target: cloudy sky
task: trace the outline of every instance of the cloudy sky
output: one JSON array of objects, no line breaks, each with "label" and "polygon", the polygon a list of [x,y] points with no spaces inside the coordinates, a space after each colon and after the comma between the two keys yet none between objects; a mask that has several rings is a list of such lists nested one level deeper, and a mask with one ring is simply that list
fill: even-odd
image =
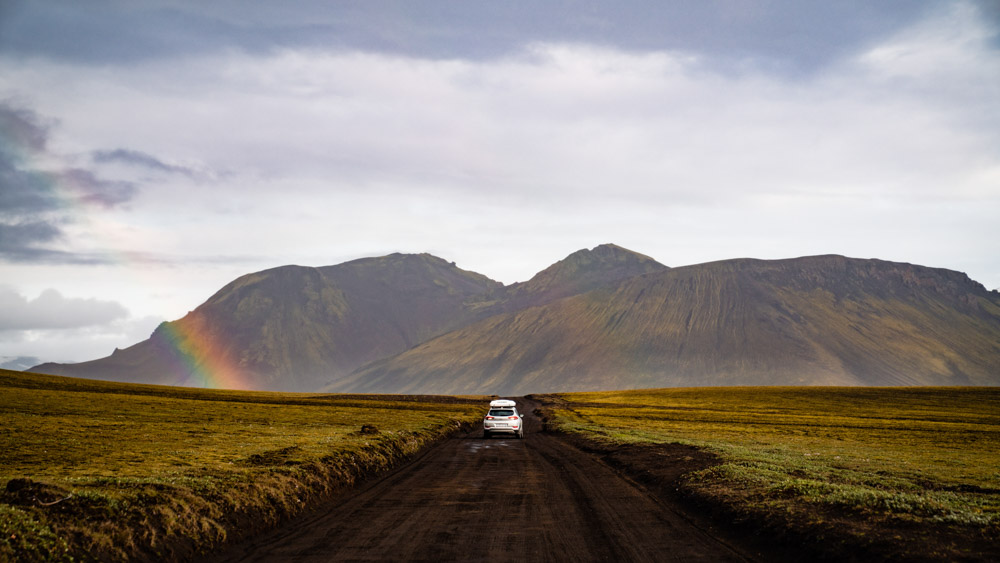
[{"label": "cloudy sky", "polygon": [[1000,12],[996,1],[613,0],[251,2],[2,0],[0,18],[0,358],[28,356],[47,361],[81,361],[145,339],[159,321],[180,318],[238,275],[286,264],[318,266],[395,252],[428,252],[506,283],[521,281],[574,251],[610,241],[676,266],[736,257],[781,258],[830,253],[914,263],[962,271],[991,289],[1000,287]]}]

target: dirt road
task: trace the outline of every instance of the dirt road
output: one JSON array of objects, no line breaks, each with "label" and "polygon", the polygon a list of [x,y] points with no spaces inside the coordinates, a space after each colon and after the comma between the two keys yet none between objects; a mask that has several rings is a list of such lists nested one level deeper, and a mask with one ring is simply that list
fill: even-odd
[{"label": "dirt road", "polygon": [[555,436],[540,432],[541,424],[532,413],[536,404],[518,399],[518,408],[527,414],[525,439],[503,438],[483,439],[480,431],[449,440],[407,466],[321,513],[312,515],[225,554],[219,561],[487,561],[491,562],[590,561],[745,561],[744,557],[695,526],[591,456],[580,451]]}]

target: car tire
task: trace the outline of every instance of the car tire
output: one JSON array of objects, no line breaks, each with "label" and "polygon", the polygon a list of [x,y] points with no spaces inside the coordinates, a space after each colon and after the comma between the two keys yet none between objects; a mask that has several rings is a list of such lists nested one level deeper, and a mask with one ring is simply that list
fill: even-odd
[{"label": "car tire", "polygon": [[491,438],[491,434],[489,432],[485,431],[484,430],[483,437],[484,439],[488,439]]}]

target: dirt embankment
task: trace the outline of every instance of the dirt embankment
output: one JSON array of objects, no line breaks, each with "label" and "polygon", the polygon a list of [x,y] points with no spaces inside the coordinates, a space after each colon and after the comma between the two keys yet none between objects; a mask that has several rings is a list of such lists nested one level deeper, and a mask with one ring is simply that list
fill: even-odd
[{"label": "dirt embankment", "polygon": [[35,517],[55,532],[35,538],[22,527],[3,527],[14,552],[0,550],[0,561],[12,560],[21,561],[188,561],[212,549],[262,533],[350,492],[365,482],[370,482],[419,457],[456,432],[467,432],[471,426],[458,423],[419,433],[373,433],[369,445],[348,455],[333,456],[300,465],[290,460],[298,449],[293,447],[254,454],[240,462],[254,471],[222,480],[217,487],[198,490],[140,483],[132,501],[119,501],[88,491],[76,494],[62,488],[23,478],[10,480],[0,491],[0,507],[5,504]]}]

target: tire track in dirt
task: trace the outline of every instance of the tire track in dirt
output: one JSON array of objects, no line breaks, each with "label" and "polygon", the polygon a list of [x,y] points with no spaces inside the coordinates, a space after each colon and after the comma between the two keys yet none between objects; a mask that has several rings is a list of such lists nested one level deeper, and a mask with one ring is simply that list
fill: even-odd
[{"label": "tire track in dirt", "polygon": [[[218,556],[215,561],[491,561],[748,561],[726,544],[709,535],[592,456],[581,451],[556,436],[542,433],[540,420],[527,413],[525,438],[482,438],[481,430],[446,441],[415,461],[348,498]],[[518,409],[531,414],[538,404],[519,398]]]}]

